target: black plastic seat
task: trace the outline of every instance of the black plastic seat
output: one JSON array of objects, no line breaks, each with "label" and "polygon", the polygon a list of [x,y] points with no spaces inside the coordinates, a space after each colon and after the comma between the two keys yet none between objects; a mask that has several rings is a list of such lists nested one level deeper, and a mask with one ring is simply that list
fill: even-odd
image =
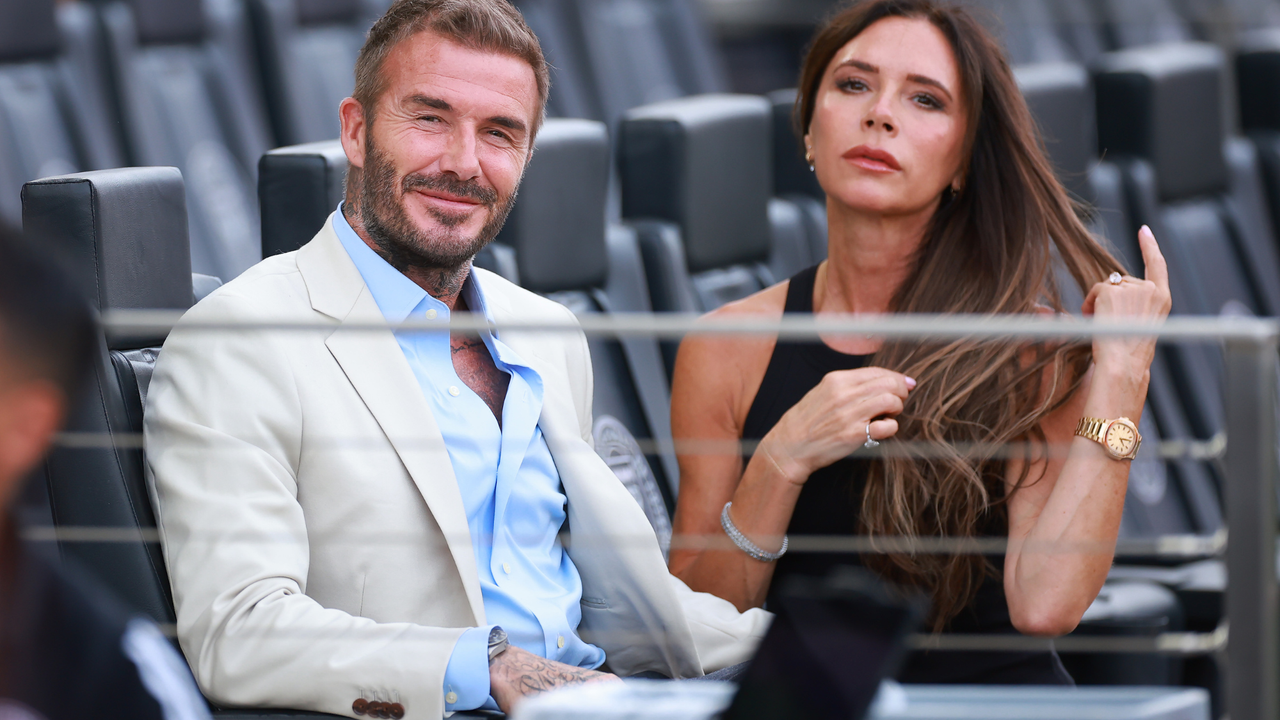
[{"label": "black plastic seat", "polygon": [[[794,204],[803,215],[804,229],[807,236],[811,265],[827,258],[827,219],[825,194],[805,160],[803,147],[794,130],[793,114],[797,93],[795,87],[772,92],[767,96],[772,107],[773,195]],[[781,274],[774,272],[777,277],[788,277],[791,273]]]},{"label": "black plastic seat", "polygon": [[594,75],[586,56],[586,51],[573,0],[516,0],[512,3],[518,8],[527,23],[537,36],[550,69],[551,85],[547,110],[548,116],[566,118],[605,119],[594,85]]},{"label": "black plastic seat", "polygon": [[[158,536],[153,506],[144,478],[145,459],[141,442],[143,410],[154,364],[166,332],[104,336],[89,390],[69,419],[67,432],[84,434],[85,443],[57,445],[47,458],[44,471],[53,522],[64,533],[57,544],[60,554],[77,560],[133,609],[172,629],[175,619],[171,591]],[[193,302],[182,176],[173,168],[126,168],[50,178],[26,184],[23,191],[25,232],[61,258],[98,310],[139,309],[187,309]],[[215,717],[272,720],[277,718],[334,716],[296,711],[231,710],[214,712]]]},{"label": "black plastic seat", "polygon": [[721,59],[692,0],[568,0],[579,34],[579,43],[590,69],[604,119],[613,124],[630,108],[688,95],[726,91],[727,81]]},{"label": "black plastic seat", "polygon": [[1174,0],[1102,0],[1099,5],[1113,47],[1120,49],[1133,48],[1155,44],[1185,42],[1197,39],[1190,25],[1180,12]]},{"label": "black plastic seat", "polygon": [[107,79],[100,62],[104,42],[93,9],[79,4],[64,4],[55,8],[55,0],[11,0],[0,3],[0,219],[17,226],[21,220],[20,190],[25,181],[84,170],[108,168],[125,164],[109,100]]},{"label": "black plastic seat", "polygon": [[1048,0],[979,0],[974,3],[978,20],[983,23],[1001,40],[1010,63],[1019,64],[1073,61],[1077,59],[1073,50],[1060,34],[1058,21]]},{"label": "black plastic seat", "polygon": [[189,191],[189,227],[193,270],[229,280],[260,259],[259,224],[252,191],[257,160],[273,143],[261,95],[247,13],[240,0],[115,0],[101,9],[131,162],[136,165],[171,165],[180,168]]},{"label": "black plastic seat", "polygon": [[322,141],[339,136],[338,105],[353,91],[355,62],[370,23],[368,10],[361,0],[251,0],[267,103],[276,137],[280,143],[289,145]]}]

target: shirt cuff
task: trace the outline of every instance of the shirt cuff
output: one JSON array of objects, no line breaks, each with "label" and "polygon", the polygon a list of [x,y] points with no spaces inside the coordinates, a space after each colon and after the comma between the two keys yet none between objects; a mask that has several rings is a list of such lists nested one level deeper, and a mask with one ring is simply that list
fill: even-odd
[{"label": "shirt cuff", "polygon": [[444,678],[444,690],[447,712],[467,711],[479,708],[488,701],[490,693],[490,680],[488,654],[488,639],[494,625],[467,629],[458,639],[453,649]]}]

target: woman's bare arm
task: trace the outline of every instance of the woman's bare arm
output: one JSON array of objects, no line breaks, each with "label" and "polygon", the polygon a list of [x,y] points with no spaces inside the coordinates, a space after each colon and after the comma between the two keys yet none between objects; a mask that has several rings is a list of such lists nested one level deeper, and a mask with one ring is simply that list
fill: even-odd
[{"label": "woman's bare arm", "polygon": [[[1005,562],[1004,586],[1013,625],[1026,634],[1053,636],[1072,631],[1100,589],[1112,564],[1127,485],[1130,462],[1112,459],[1097,442],[1073,435],[1081,416],[1110,419],[1124,416],[1138,424],[1146,396],[1154,342],[1153,338],[1097,338],[1094,343],[1094,365],[1073,397],[1041,423],[1052,453],[1032,460],[1026,484],[1011,494],[1009,501],[1009,544]],[[1147,268],[1147,281],[1128,278],[1119,287],[1101,283],[1088,294],[1083,311],[1100,318],[1154,321],[1166,316],[1170,304],[1164,260],[1151,233],[1146,229],[1139,235]],[[1022,462],[1009,462],[1006,484],[1011,490],[1022,469]]]}]

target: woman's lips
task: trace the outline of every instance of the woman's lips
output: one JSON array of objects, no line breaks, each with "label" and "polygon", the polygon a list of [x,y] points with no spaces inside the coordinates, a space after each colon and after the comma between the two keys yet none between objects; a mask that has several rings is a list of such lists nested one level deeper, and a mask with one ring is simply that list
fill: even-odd
[{"label": "woman's lips", "polygon": [[842,157],[859,167],[874,172],[887,173],[900,171],[901,167],[894,156],[886,151],[861,145],[847,151]]}]

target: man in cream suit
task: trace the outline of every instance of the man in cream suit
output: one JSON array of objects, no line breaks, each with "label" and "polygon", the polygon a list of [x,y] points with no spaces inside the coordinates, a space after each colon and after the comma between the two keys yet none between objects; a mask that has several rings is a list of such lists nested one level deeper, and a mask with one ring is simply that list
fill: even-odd
[{"label": "man in cream suit", "polygon": [[[157,363],[146,412],[146,443],[161,534],[173,590],[180,643],[205,694],[220,704],[303,708],[348,715],[430,718],[481,707],[509,710],[524,695],[549,688],[646,672],[687,679],[747,660],[769,619],[762,610],[739,613],[726,601],[691,591],[667,572],[657,541],[640,508],[591,448],[592,374],[582,333],[496,332],[450,334],[448,317],[457,310],[483,314],[494,322],[572,323],[571,312],[469,264],[502,225],[531,152],[547,95],[547,69],[536,39],[506,0],[399,0],[372,29],[356,68],[356,92],[340,108],[343,144],[350,163],[346,201],[308,246],[262,262],[194,307],[170,336]],[[411,319],[439,323],[439,331],[368,330],[368,326]],[[272,323],[311,323],[317,329],[273,331]],[[241,323],[260,326],[233,330],[200,327]]]}]

